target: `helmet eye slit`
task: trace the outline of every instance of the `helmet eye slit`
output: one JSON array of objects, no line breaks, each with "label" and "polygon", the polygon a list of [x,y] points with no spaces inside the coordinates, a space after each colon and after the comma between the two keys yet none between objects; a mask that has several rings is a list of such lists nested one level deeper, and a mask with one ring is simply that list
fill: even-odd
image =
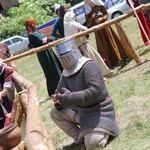
[{"label": "helmet eye slit", "polygon": [[78,46],[76,42],[73,38],[69,39],[68,39],[57,44],[56,47],[56,53],[62,64],[63,68],[68,69],[72,67],[78,60],[78,57],[79,59],[82,55],[79,49],[78,50]]}]

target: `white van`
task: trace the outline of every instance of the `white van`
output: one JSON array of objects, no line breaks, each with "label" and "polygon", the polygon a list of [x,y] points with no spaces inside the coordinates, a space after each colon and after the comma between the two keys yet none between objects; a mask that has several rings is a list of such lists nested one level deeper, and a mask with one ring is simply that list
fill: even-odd
[{"label": "white van", "polygon": [[86,21],[85,19],[85,15],[84,2],[81,2],[77,4],[70,8],[68,9],[71,11],[75,13],[78,21],[82,24],[85,25]]}]

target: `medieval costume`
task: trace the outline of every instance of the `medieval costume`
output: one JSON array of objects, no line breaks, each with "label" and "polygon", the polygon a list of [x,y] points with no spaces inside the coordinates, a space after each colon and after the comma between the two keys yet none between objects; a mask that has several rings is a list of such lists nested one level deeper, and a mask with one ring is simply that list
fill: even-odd
[{"label": "medieval costume", "polygon": [[108,91],[105,84],[100,67],[92,60],[83,56],[78,48],[78,46],[73,38],[71,38],[57,44],[56,47],[56,51],[57,55],[61,62],[64,68],[61,78],[56,91],[52,96],[52,98],[56,107],[53,107],[51,111],[51,117],[53,120],[66,134],[74,139],[74,143],[68,146],[64,146],[64,150],[71,150],[75,148],[80,150],[79,146],[84,143],[87,149],[92,150],[95,148],[104,147],[108,141],[109,137],[116,137],[119,133],[119,129],[115,117],[115,111],[112,98],[108,95]]},{"label": "medieval costume", "polygon": [[[0,59],[4,60],[13,56],[13,53],[9,50],[8,46],[4,43],[0,43]],[[14,100],[15,96],[15,86],[16,82],[13,80],[11,87],[11,88],[8,89],[10,98],[12,100]],[[15,66],[14,61],[11,61],[4,64],[7,65],[11,69],[15,71],[18,70],[16,68],[16,64]],[[19,92],[18,90],[17,92]]]},{"label": "medieval costume", "polygon": [[[44,51],[38,52],[37,55],[39,62],[42,68],[45,75],[46,79],[47,88],[49,96],[50,96],[54,93],[57,86],[58,82],[59,81],[61,72],[60,71],[62,68],[55,54],[51,48],[48,49]],[[34,48],[39,47],[43,45],[42,43],[42,39],[43,39],[45,35],[44,35],[40,32],[36,30],[36,31],[29,34],[28,37],[30,43]],[[60,69],[59,67],[60,65]]]},{"label": "medieval costume", "polygon": [[[138,16],[144,29],[146,34],[149,39],[150,39],[150,26],[148,22],[146,16],[145,18],[144,12],[141,11],[137,13]],[[141,32],[142,39],[145,45],[146,45],[150,44],[143,31],[138,21],[138,25],[140,29],[140,34]],[[132,0],[134,4],[134,7],[136,7],[140,5],[138,0]],[[127,1],[129,0],[126,0],[128,5],[132,8],[130,5],[131,4]]]},{"label": "medieval costume", "polygon": [[[52,36],[56,37],[57,38],[61,38],[65,37],[64,32],[64,26],[63,22],[65,13],[69,10],[68,9],[65,5],[60,5],[59,8],[57,8],[57,13],[58,11],[57,15],[58,13],[58,18],[56,18],[56,20],[54,24],[54,26],[52,30]],[[58,7],[58,4],[57,4],[54,6]]]},{"label": "medieval costume", "polygon": [[[87,42],[86,36],[83,36],[76,39],[76,40],[78,47],[83,55],[86,57],[90,58],[99,65],[102,71],[103,76],[106,76],[111,74],[111,72],[109,68],[107,66],[104,61],[99,54],[89,43],[90,42]],[[65,36],[69,36],[77,33],[81,31],[84,31],[88,28],[75,21],[76,18],[74,13],[70,11],[69,11],[65,14],[64,18],[64,22]]]},{"label": "medieval costume", "polygon": [[[114,68],[112,67],[118,66],[118,62],[122,60],[123,61],[125,61],[127,59],[132,58],[132,54],[128,51],[125,49],[118,36],[111,26],[104,28],[94,32],[95,34],[96,42],[98,51],[101,56],[106,59],[106,63],[109,68]],[[97,22],[95,21],[101,19],[100,24],[106,21],[108,17],[108,13],[105,7],[103,2],[100,0],[91,0],[92,4],[91,5],[85,0],[84,1],[84,2],[86,22],[88,26],[94,26],[99,24],[99,22]],[[96,15],[100,13],[102,15]]]},{"label": "medieval costume", "polygon": [[9,58],[11,55],[11,53],[8,47],[5,43],[0,43],[0,49],[2,49],[6,56],[4,57]]},{"label": "medieval costume", "polygon": [[57,38],[63,38],[64,36],[64,28],[63,23],[59,17],[57,17],[55,21],[54,26],[52,30],[52,36],[56,37]]},{"label": "medieval costume", "polygon": [[[144,13],[149,24],[150,27],[150,9],[146,9],[148,10],[144,10]],[[150,0],[138,0],[139,2],[139,4],[146,4],[150,3]]]},{"label": "medieval costume", "polygon": [[[6,67],[2,66],[0,66],[0,129],[4,127],[5,119],[6,114],[11,112],[12,108],[12,101],[11,101],[7,92],[7,89],[11,87],[12,81],[12,77],[13,71],[10,69]],[[6,93],[4,96],[2,93],[4,89]]]},{"label": "medieval costume", "polygon": [[[6,59],[14,55],[12,53],[9,49],[8,46],[4,43],[0,43],[0,51],[4,52],[3,53],[3,56],[0,57],[2,59]],[[7,64],[8,66],[12,66],[12,63],[14,66],[14,63],[12,62],[8,62]]]}]

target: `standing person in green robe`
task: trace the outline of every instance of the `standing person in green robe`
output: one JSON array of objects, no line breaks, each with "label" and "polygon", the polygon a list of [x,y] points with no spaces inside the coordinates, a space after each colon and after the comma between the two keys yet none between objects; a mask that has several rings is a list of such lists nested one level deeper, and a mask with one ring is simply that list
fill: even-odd
[{"label": "standing person in green robe", "polygon": [[[51,48],[50,48],[43,51],[37,53],[37,57],[45,75],[46,79],[47,89],[49,97],[50,96],[54,93],[57,86],[58,82],[60,78],[61,72],[62,67],[61,67],[60,63],[55,54]],[[32,47],[34,48],[39,47],[48,43],[48,37],[37,30],[37,26],[36,21],[34,18],[29,18],[25,20],[25,25],[28,35],[29,42]]]}]

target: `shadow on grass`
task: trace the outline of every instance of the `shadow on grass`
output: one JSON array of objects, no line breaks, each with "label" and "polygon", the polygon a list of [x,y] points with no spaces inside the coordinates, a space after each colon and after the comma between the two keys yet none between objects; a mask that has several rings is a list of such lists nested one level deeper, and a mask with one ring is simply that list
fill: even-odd
[{"label": "shadow on grass", "polygon": [[142,56],[150,52],[150,46],[149,46],[144,50],[142,50],[144,51],[139,54],[141,56]]},{"label": "shadow on grass", "polygon": [[136,47],[135,49],[137,50],[142,48],[146,46],[143,44],[141,45]]},{"label": "shadow on grass", "polygon": [[148,70],[148,71],[143,74],[145,75],[150,74],[150,70]]},{"label": "shadow on grass", "polygon": [[[147,60],[145,60],[141,63],[135,65],[127,69],[122,70],[123,68],[122,67],[118,68],[119,69],[115,72],[117,73],[115,73],[108,78],[115,77],[121,74],[132,70],[138,67],[139,66],[144,65],[142,64],[149,63],[150,61],[150,59]],[[149,70],[148,72],[150,72]]]}]

